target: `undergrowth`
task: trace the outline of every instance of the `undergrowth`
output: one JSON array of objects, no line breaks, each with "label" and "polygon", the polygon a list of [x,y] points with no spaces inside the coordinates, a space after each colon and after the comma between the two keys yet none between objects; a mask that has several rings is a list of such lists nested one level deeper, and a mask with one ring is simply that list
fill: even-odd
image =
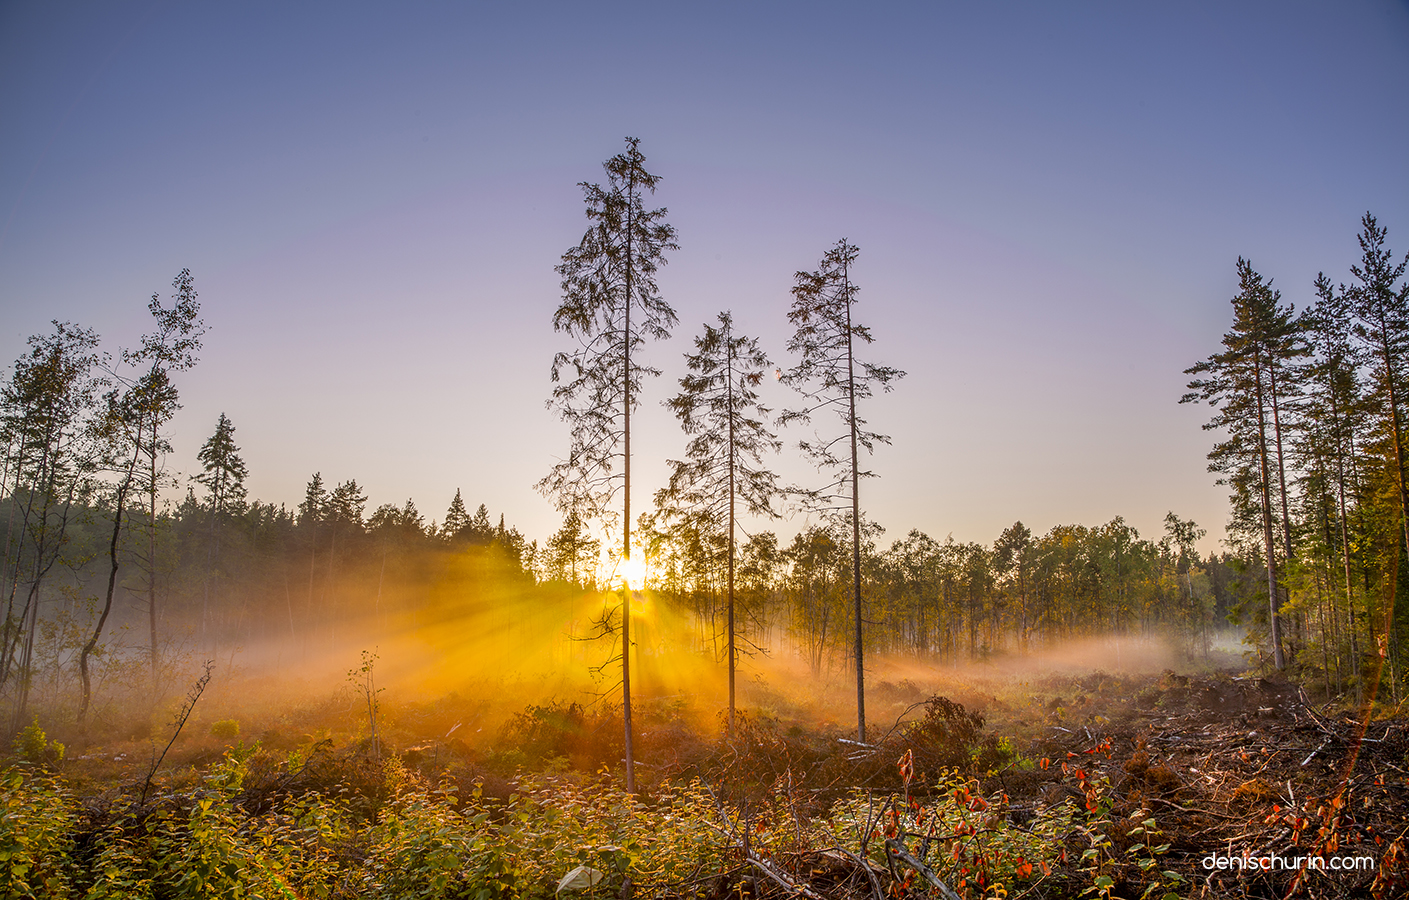
[{"label": "undergrowth", "polygon": [[[652,726],[655,768],[644,792],[629,796],[611,767],[618,725],[608,710],[562,705],[532,706],[511,722],[487,754],[455,749],[449,740],[405,746],[352,737],[340,745],[319,731],[293,746],[238,742],[196,763],[178,763],[148,785],[129,779],[97,790],[74,775],[36,724],[15,747],[14,763],[0,771],[0,898],[179,900],[193,898],[562,900],[628,897],[701,900],[798,897],[858,900],[1070,898],[1172,900],[1195,893],[1191,860],[1208,845],[1190,841],[1195,816],[1188,772],[1140,741],[1133,747],[1088,731],[1065,742],[1024,745],[1031,758],[984,729],[983,717],[938,696],[913,707],[924,712],[869,746],[757,713],[739,715],[733,738],[713,741]],[[1350,802],[1314,798],[1299,785],[1297,809],[1278,807],[1276,787],[1248,780],[1221,815],[1286,846],[1333,852],[1338,844],[1371,840],[1350,817]],[[1381,869],[1347,888],[1393,897],[1403,865],[1402,841],[1386,832]],[[1362,790],[1389,790],[1382,778]]]},{"label": "undergrowth", "polygon": [[[950,768],[934,785],[917,783],[912,751],[891,765],[905,785],[901,793],[852,791],[818,815],[788,779],[777,779],[766,791],[729,801],[724,787],[699,778],[663,787],[650,797],[627,795],[605,774],[520,774],[508,799],[487,798],[480,787],[420,775],[389,754],[376,769],[376,797],[368,798],[368,751],[343,754],[268,751],[242,745],[229,748],[194,787],[158,793],[146,804],[120,799],[85,821],[59,778],[27,763],[12,766],[0,777],[0,855],[5,874],[0,897],[156,900],[210,898],[497,900],[508,898],[643,896],[706,898],[766,884],[773,890],[918,897],[937,879],[965,900],[988,897],[1085,873],[1087,890],[1109,896],[1111,864],[1097,835],[1107,812],[1098,787],[1087,791],[1097,805],[1085,809],[1069,801],[1045,807],[1019,826],[1005,794],[983,794],[976,779]],[[1078,856],[1082,840],[1097,848],[1096,857]]]}]

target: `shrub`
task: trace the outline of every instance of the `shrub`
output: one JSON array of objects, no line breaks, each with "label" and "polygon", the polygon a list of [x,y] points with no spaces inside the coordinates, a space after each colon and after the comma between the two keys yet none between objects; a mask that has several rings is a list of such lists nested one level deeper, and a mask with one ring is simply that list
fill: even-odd
[{"label": "shrub", "polygon": [[455,812],[449,792],[406,792],[384,811],[383,822],[373,827],[362,895],[377,900],[494,900],[512,895],[514,879],[502,854],[488,833],[488,813],[464,817]]},{"label": "shrub", "polygon": [[[0,772],[0,898],[67,897],[70,888],[71,854],[73,846],[71,835],[76,819],[73,801],[52,778],[33,777],[19,768]],[[37,726],[31,726],[43,738]]]},{"label": "shrub", "polygon": [[51,765],[62,761],[66,752],[65,745],[57,741],[49,741],[46,734],[40,726],[36,715],[31,725],[21,731],[12,744],[16,756],[33,765]]},{"label": "shrub", "polygon": [[213,722],[208,732],[214,737],[224,740],[233,740],[238,738],[240,733],[240,727],[238,721],[234,719],[226,719]]},{"label": "shrub", "polygon": [[710,825],[717,820],[715,808],[698,785],[664,790],[651,807],[607,781],[578,782],[546,776],[525,777],[496,827],[496,836],[508,853],[517,874],[521,897],[551,897],[563,877],[582,865],[598,871],[605,876],[592,892],[606,897],[619,894],[626,878],[638,885],[678,884],[694,877],[701,871],[722,871],[731,844]]},{"label": "shrub", "polygon": [[[882,802],[860,792],[834,807],[831,826],[839,832],[859,835],[874,860],[883,865],[895,863],[887,854],[892,843],[903,848],[913,844],[906,836],[930,834],[947,836],[937,841],[936,854],[927,861],[932,871],[964,898],[988,897],[996,892],[1014,893],[1017,885],[1041,880],[1056,864],[1073,829],[1074,808],[1069,802],[1039,810],[1023,829],[1010,823],[1008,798],[1002,793],[985,796],[979,792],[977,780],[965,778],[951,769],[940,781],[938,796],[927,802],[893,796]],[[916,850],[914,855],[924,860],[924,851]]]}]

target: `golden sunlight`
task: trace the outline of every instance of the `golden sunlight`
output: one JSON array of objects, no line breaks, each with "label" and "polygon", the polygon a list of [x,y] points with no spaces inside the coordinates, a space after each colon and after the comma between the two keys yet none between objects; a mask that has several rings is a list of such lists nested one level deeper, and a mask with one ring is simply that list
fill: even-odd
[{"label": "golden sunlight", "polygon": [[618,574],[624,584],[634,591],[638,591],[644,588],[648,572],[646,564],[643,556],[635,556],[621,560],[618,567]]}]

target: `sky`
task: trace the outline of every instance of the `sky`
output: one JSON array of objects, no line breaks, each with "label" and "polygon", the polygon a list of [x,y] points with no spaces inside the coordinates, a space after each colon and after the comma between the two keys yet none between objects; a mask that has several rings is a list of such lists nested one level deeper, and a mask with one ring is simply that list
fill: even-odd
[{"label": "sky", "polygon": [[[634,436],[633,508],[643,509],[686,441],[666,407],[695,336],[724,309],[785,368],[790,286],[842,237],[859,246],[857,318],[876,335],[865,357],[909,373],[862,412],[893,443],[877,451],[861,502],[892,540],[912,530],[988,544],[1017,519],[1040,535],[1056,524],[1100,525],[1120,515],[1146,538],[1160,538],[1168,510],[1208,528],[1204,550],[1217,549],[1227,517],[1227,492],[1206,469],[1208,407],[1178,404],[1191,365],[1220,349],[1242,255],[1301,309],[1318,272],[1347,281],[1362,214],[1373,211],[1399,254],[1409,248],[1409,11],[1406,3],[430,3],[0,3],[0,361],[11,361],[56,318],[95,328],[113,353],[148,329],[147,300],[189,267],[208,329],[198,367],[178,377],[183,407],[173,423],[171,469],[187,477],[222,411],[235,423],[252,498],[295,506],[315,470],[329,485],[355,477],[375,506],[413,499],[428,520],[442,517],[455,491],[541,541],[561,520],[533,486],[569,449],[568,429],[546,408],[552,355],[572,345],[550,325],[562,293],[553,268],[587,227],[579,183],[604,181],[601,163],[637,136],[680,244],[658,279],[680,325],[645,355],[666,374],[648,385]],[[793,482],[820,480],[791,448],[810,434],[792,429],[775,467]],[[765,385],[764,401],[779,410],[797,402],[781,384]],[[806,520],[796,514],[772,527],[789,533]]]}]

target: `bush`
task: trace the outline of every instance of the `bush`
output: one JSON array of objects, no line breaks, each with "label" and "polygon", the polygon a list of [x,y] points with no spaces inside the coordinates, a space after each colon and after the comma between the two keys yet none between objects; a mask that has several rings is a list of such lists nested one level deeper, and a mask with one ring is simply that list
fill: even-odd
[{"label": "bush", "polygon": [[[73,801],[52,778],[31,776],[20,769],[13,768],[0,773],[0,898],[63,897],[69,894],[73,843],[71,836],[76,819]],[[42,737],[37,725],[31,727]]]},{"label": "bush", "polygon": [[730,843],[710,825],[717,820],[715,808],[699,785],[665,790],[650,807],[605,780],[576,784],[571,779],[525,776],[495,830],[497,840],[506,848],[517,875],[521,897],[551,897],[563,877],[582,865],[602,873],[604,879],[592,889],[596,896],[616,896],[628,877],[637,885],[679,884],[697,876],[700,871],[723,871]]},{"label": "bush", "polygon": [[233,740],[238,738],[240,733],[240,727],[238,721],[234,719],[227,719],[213,722],[208,732],[214,737],[224,740]]},{"label": "bush", "polygon": [[63,760],[66,752],[65,745],[57,741],[49,741],[46,734],[40,726],[36,715],[31,725],[21,731],[12,744],[14,752],[23,760],[33,765],[53,765]]},{"label": "bush", "polygon": [[451,795],[443,792],[407,792],[387,808],[382,822],[374,827],[365,870],[366,878],[362,896],[384,900],[462,900],[491,900],[511,896],[514,879],[497,844],[488,834],[487,813],[463,817],[454,811]]}]

